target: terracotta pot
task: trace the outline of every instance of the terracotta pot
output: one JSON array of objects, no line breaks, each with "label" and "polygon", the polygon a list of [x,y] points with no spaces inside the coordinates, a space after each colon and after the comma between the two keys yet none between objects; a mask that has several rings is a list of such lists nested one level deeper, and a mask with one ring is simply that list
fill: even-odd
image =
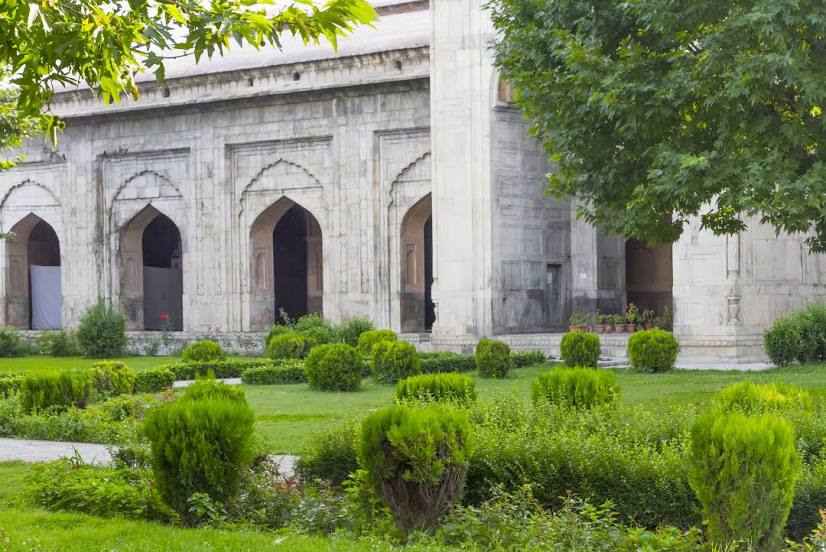
[{"label": "terracotta pot", "polygon": [[615,324],[614,328],[616,333],[625,333],[626,330],[625,325],[626,324],[621,323]]},{"label": "terracotta pot", "polygon": [[635,323],[629,323],[625,325],[626,329],[626,332],[631,333],[637,331],[637,324]]},{"label": "terracotta pot", "polygon": [[593,326],[594,333],[596,333],[600,334],[605,333],[606,327],[605,325],[601,324],[597,324]]},{"label": "terracotta pot", "polygon": [[645,330],[649,330],[653,328],[653,323],[646,322],[645,324],[644,322],[644,328]]}]

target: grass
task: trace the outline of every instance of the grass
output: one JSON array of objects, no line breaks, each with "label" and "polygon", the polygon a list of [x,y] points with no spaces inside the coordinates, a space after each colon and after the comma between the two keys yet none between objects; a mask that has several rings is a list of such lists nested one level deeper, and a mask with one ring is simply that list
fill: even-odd
[{"label": "grass", "polygon": [[[87,368],[101,359],[93,359],[85,357],[60,357],[26,356],[24,357],[0,358],[0,373],[23,373],[57,369],[68,369]],[[173,363],[179,361],[179,357],[159,356],[129,356],[116,359],[138,371],[165,364]]]}]

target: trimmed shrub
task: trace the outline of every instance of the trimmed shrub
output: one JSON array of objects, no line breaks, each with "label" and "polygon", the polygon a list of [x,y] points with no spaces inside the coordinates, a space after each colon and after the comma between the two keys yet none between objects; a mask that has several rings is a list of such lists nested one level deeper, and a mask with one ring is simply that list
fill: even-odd
[{"label": "trimmed shrub", "polygon": [[46,356],[58,357],[77,356],[81,354],[76,335],[74,333],[60,329],[41,332],[38,338],[37,347],[39,353]]},{"label": "trimmed shrub", "polygon": [[798,319],[792,316],[777,319],[764,333],[764,348],[772,363],[781,367],[786,366],[797,360],[802,356],[803,346],[803,337]]},{"label": "trimmed shrub", "polygon": [[421,367],[415,347],[411,343],[396,341],[380,341],[374,345],[372,356],[372,375],[376,381],[386,384],[393,384],[402,379],[421,372]]},{"label": "trimmed shrub", "polygon": [[573,408],[591,408],[598,405],[612,405],[617,402],[620,394],[616,374],[612,371],[589,368],[568,368],[558,367],[540,375],[532,387],[532,398],[534,406],[550,404]]},{"label": "trimmed shrub", "polygon": [[81,318],[77,333],[78,344],[82,353],[86,356],[96,358],[111,358],[119,356],[126,346],[125,325],[125,317],[120,312],[100,301],[94,306],[88,309]]},{"label": "trimmed shrub", "polygon": [[68,370],[48,371],[30,373],[25,376],[21,384],[21,403],[24,411],[28,413],[49,408],[64,409],[71,407],[85,408],[90,396],[92,388],[92,382],[91,375],[87,372]]},{"label": "trimmed shrub", "polygon": [[512,362],[508,345],[503,342],[487,338],[478,341],[475,351],[475,356],[476,366],[480,375],[487,378],[502,378],[506,377],[512,366]]},{"label": "trimmed shrub", "polygon": [[153,393],[158,392],[172,388],[173,384],[176,380],[175,375],[172,371],[167,368],[161,367],[152,368],[138,372],[135,376],[134,391],[138,393]]},{"label": "trimmed shrub", "polygon": [[0,357],[14,357],[24,354],[26,347],[22,340],[18,331],[11,327],[0,327]]},{"label": "trimmed shrub", "polygon": [[363,318],[353,317],[345,320],[335,328],[335,335],[337,340],[354,347],[358,346],[360,336],[368,331],[374,330],[374,325],[368,320]]},{"label": "trimmed shrub", "polygon": [[264,349],[267,349],[272,338],[278,335],[282,335],[288,333],[293,333],[293,327],[290,325],[286,325],[281,324],[277,325],[273,325],[265,338],[264,345]]},{"label": "trimmed shrub", "polygon": [[632,370],[639,372],[659,373],[672,370],[675,366],[679,347],[677,341],[670,332],[659,329],[652,329],[633,333],[629,339],[627,348]]},{"label": "trimmed shrub", "polygon": [[808,411],[812,410],[812,400],[809,392],[795,386],[781,383],[755,384],[748,381],[744,381],[729,386],[720,391],[715,398],[714,404],[720,412],[738,412],[744,414],[758,414],[781,410],[798,409]]},{"label": "trimmed shrub", "polygon": [[463,488],[470,450],[471,427],[466,413],[431,405],[421,408],[397,406],[380,410],[368,416],[362,424],[357,449],[360,465],[366,470],[369,480],[391,511],[400,530],[407,534],[414,530],[433,531],[442,515],[446,513]]},{"label": "trimmed shrub", "polygon": [[356,445],[357,425],[355,421],[349,421],[325,431],[313,434],[305,443],[295,468],[295,472],[298,479],[306,484],[310,484],[317,480],[321,480],[336,486],[343,484],[359,467],[356,452]]},{"label": "trimmed shrub", "polygon": [[249,385],[266,385],[303,383],[308,381],[303,362],[298,360],[291,360],[277,365],[252,367],[244,370],[241,375],[242,382]]},{"label": "trimmed shrub", "polygon": [[91,365],[92,378],[92,382],[96,397],[103,399],[125,394],[130,394],[134,391],[135,378],[135,374],[133,370],[125,364],[119,361],[100,361]]},{"label": "trimmed shrub", "polygon": [[595,334],[579,331],[575,331],[564,334],[561,341],[561,356],[566,365],[570,367],[578,366],[583,367],[596,368],[601,354],[601,345],[599,337]]},{"label": "trimmed shrub", "polygon": [[526,351],[512,352],[511,354],[512,364],[513,368],[521,368],[546,363],[548,359],[546,355],[542,351],[532,350],[530,351]]},{"label": "trimmed shrub", "polygon": [[245,400],[217,399],[181,400],[166,404],[152,410],[146,418],[143,429],[151,445],[153,470],[158,490],[166,503],[181,516],[186,524],[196,520],[188,507],[188,499],[195,493],[205,493],[213,500],[225,505],[236,495],[244,472],[249,466],[255,454],[253,444],[254,414]]},{"label": "trimmed shrub", "polygon": [[460,354],[452,352],[439,352],[421,353],[418,354],[422,373],[469,372],[476,370],[476,361],[474,355],[466,354]]},{"label": "trimmed shrub", "polygon": [[219,399],[224,399],[242,402],[246,402],[245,393],[239,386],[231,386],[213,379],[203,379],[196,381],[192,384],[186,387],[179,400],[184,401],[189,401]]},{"label": "trimmed shrub", "polygon": [[195,362],[206,361],[222,361],[226,359],[226,354],[219,344],[212,340],[206,339],[186,345],[181,354],[183,362],[197,361]]},{"label": "trimmed shrub", "polygon": [[805,362],[822,361],[826,360],[826,304],[809,304],[800,311],[796,317],[800,328],[801,336],[801,352],[797,359],[801,362]]},{"label": "trimmed shrub", "polygon": [[395,398],[398,403],[408,403],[444,402],[461,406],[469,404],[476,400],[475,382],[472,377],[451,373],[442,374],[425,374],[413,376],[401,380],[397,383]]},{"label": "trimmed shrub", "polygon": [[343,343],[325,344],[313,348],[305,361],[305,369],[310,387],[315,389],[337,391],[352,391],[359,388],[362,376],[362,360],[355,348]]},{"label": "trimmed shrub", "polygon": [[271,339],[267,347],[267,356],[273,359],[300,359],[305,357],[309,349],[309,343],[306,337],[293,332],[288,332],[275,335]]},{"label": "trimmed shrub", "polygon": [[75,463],[72,459],[64,458],[53,462],[33,464],[27,477],[28,491],[36,505],[52,511],[77,511],[89,515],[104,517],[119,516],[165,522],[173,521],[177,516],[163,503],[155,488],[148,471],[110,468]]},{"label": "trimmed shrub", "polygon": [[703,516],[707,523],[709,541],[720,546],[737,542],[759,551],[777,551],[782,544],[783,529],[791,508],[795,485],[800,473],[800,458],[795,449],[794,430],[786,420],[771,414],[748,416],[738,413],[721,414],[713,411],[698,417],[691,431],[691,469],[690,482],[703,507]]},{"label": "trimmed shrub", "polygon": [[360,354],[367,356],[371,355],[375,344],[379,342],[388,341],[397,341],[397,335],[391,330],[380,329],[376,330],[370,330],[365,332],[360,335],[357,348]]},{"label": "trimmed shrub", "polygon": [[254,360],[250,360],[238,358],[231,358],[227,360],[203,361],[190,361],[164,365],[162,367],[168,369],[174,373],[176,380],[193,380],[202,377],[214,377],[219,379],[240,377],[244,370],[251,367],[272,366],[276,363],[285,362],[294,362],[291,360],[285,360],[275,361],[268,359]]},{"label": "trimmed shrub", "polygon": [[9,374],[0,374],[0,398],[5,398],[17,393],[19,391],[24,375],[11,373]]}]

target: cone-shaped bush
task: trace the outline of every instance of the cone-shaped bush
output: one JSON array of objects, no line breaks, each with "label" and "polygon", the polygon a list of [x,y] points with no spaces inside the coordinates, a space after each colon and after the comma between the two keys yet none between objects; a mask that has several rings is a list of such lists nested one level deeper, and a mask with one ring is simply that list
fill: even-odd
[{"label": "cone-shaped bush", "polygon": [[714,403],[717,408],[723,411],[734,411],[746,414],[755,414],[786,410],[812,410],[812,400],[809,392],[793,385],[781,383],[756,384],[746,381],[727,386],[716,395]]},{"label": "cone-shaped bush", "polygon": [[369,479],[392,513],[400,530],[406,533],[417,530],[432,532],[461,491],[467,470],[470,448],[471,427],[466,412],[436,405],[420,408],[397,406],[377,411],[366,418],[362,424],[358,445],[359,462],[367,472]]},{"label": "cone-shaped bush", "polygon": [[734,412],[726,413],[713,408],[696,420],[691,431],[691,468],[690,482],[702,505],[704,518],[708,525],[708,537],[712,543],[721,547],[731,543],[756,551],[774,551],[781,549],[783,529],[791,507],[796,482],[799,476],[801,460],[795,449],[794,431],[790,423],[774,414],[750,416]]},{"label": "cone-shaped bush", "polygon": [[599,405],[616,403],[620,394],[616,376],[613,371],[588,368],[568,368],[558,367],[540,375],[533,385],[532,392],[533,405],[552,404],[575,408],[589,408]]}]

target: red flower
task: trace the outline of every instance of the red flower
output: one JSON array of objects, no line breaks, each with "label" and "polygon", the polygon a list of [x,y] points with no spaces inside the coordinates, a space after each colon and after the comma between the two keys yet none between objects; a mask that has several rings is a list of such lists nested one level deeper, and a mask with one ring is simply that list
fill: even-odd
[{"label": "red flower", "polygon": [[160,316],[161,319],[165,321],[169,319],[169,315],[166,313],[161,313]]}]

